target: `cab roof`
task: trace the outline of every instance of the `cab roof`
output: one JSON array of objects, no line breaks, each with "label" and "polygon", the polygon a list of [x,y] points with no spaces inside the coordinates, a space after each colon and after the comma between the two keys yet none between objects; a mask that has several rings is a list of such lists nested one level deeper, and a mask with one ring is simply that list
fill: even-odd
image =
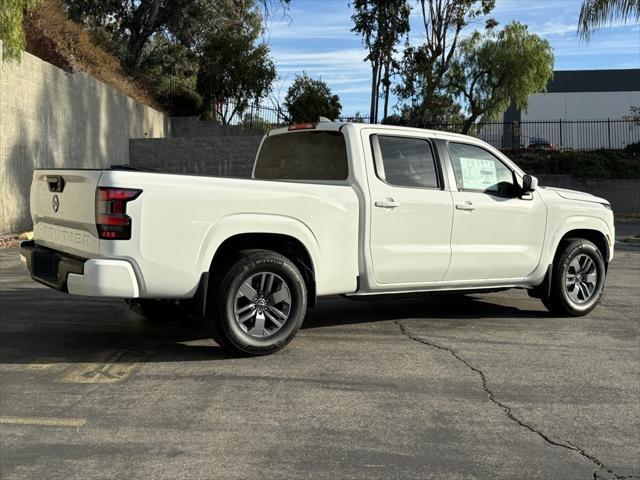
[{"label": "cab roof", "polygon": [[272,130],[267,133],[267,136],[277,135],[307,130],[324,131],[339,131],[345,127],[352,129],[355,132],[368,128],[409,133],[430,134],[443,138],[454,140],[456,139],[460,140],[464,139],[467,141],[472,140],[478,142],[483,142],[475,137],[466,135],[439,130],[428,129],[413,127],[378,124],[373,124],[349,122],[314,122],[294,124]]}]

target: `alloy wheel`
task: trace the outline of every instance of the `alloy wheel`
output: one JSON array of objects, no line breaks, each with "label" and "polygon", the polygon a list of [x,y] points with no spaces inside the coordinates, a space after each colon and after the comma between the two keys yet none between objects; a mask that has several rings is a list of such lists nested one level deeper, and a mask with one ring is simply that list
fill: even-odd
[{"label": "alloy wheel", "polygon": [[235,321],[242,331],[248,335],[258,338],[264,338],[269,337],[281,330],[289,318],[291,312],[292,298],[290,289],[284,279],[275,273],[267,272],[260,272],[249,277],[241,284],[235,296],[234,311]]},{"label": "alloy wheel", "polygon": [[581,254],[575,257],[569,264],[565,278],[565,286],[566,292],[570,300],[578,305],[586,303],[591,299],[596,291],[598,282],[598,274],[596,264],[589,255]]}]

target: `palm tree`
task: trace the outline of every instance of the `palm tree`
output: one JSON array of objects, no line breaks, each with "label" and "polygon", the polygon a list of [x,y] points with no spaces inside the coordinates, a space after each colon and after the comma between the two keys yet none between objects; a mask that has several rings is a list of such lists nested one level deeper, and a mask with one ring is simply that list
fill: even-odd
[{"label": "palm tree", "polygon": [[624,23],[633,18],[637,23],[640,19],[640,0],[583,0],[578,25],[578,33],[581,38],[588,40],[592,31],[607,25],[619,22]]}]

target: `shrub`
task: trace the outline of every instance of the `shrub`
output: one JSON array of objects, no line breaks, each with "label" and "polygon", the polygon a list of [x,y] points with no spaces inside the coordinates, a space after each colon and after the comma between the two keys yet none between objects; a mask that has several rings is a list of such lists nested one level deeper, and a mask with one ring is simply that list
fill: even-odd
[{"label": "shrub", "polygon": [[626,146],[624,150],[628,153],[636,154],[640,154],[640,142],[635,142],[637,143],[632,143]]},{"label": "shrub", "polygon": [[582,178],[640,178],[640,158],[634,149],[638,148],[631,145],[623,150],[570,151],[552,152],[504,152],[511,158],[525,171],[532,174],[562,174]]}]

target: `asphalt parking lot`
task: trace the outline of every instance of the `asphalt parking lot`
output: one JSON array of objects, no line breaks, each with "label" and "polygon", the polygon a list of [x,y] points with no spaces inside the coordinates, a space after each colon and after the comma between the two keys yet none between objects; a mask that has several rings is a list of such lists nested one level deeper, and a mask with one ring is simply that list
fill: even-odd
[{"label": "asphalt parking lot", "polygon": [[314,478],[555,479],[640,478],[640,247],[621,244],[611,268],[602,304],[587,318],[565,319],[549,317],[540,302],[519,291],[482,295],[427,297],[390,301],[356,302],[340,299],[322,301],[310,314],[296,340],[279,354],[261,358],[228,358],[197,324],[154,325],[129,312],[123,302],[69,297],[32,282],[18,261],[16,249],[0,249],[0,477],[4,479],[183,479]]}]

